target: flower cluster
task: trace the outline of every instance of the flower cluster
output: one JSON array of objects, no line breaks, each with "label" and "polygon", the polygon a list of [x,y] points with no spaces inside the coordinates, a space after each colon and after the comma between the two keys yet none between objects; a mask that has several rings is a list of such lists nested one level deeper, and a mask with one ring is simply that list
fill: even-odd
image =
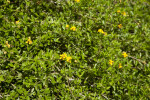
[{"label": "flower cluster", "polygon": [[25,42],[28,44],[32,44],[32,42],[31,37],[28,37],[28,40]]},{"label": "flower cluster", "polygon": [[62,60],[66,60],[67,62],[71,63],[71,61],[72,57],[66,55],[68,54],[64,53],[60,55],[60,59]]},{"label": "flower cluster", "polygon": [[80,0],[75,0],[75,2],[80,2]]},{"label": "flower cluster", "polygon": [[64,53],[60,55],[60,59],[65,60],[65,58],[68,56],[66,55],[68,54]]},{"label": "flower cluster", "polygon": [[75,31],[76,31],[76,27],[74,26],[73,25],[70,29],[70,30]]},{"label": "flower cluster", "polygon": [[107,35],[107,32],[105,32],[101,29],[98,29],[98,32],[103,34],[106,35]]},{"label": "flower cluster", "polygon": [[17,21],[16,20],[16,24],[19,24],[21,22]]},{"label": "flower cluster", "polygon": [[[128,57],[128,54],[125,52],[122,53],[122,54],[124,58]],[[112,66],[114,62],[115,61],[109,60],[109,64]],[[122,66],[120,62],[119,64],[119,68],[122,68]]]},{"label": "flower cluster", "polygon": [[71,61],[72,57],[67,57],[66,60],[67,62],[71,63]]},{"label": "flower cluster", "polygon": [[120,24],[119,23],[118,28],[122,28],[122,24]]},{"label": "flower cluster", "polygon": [[124,52],[121,54],[125,57],[124,58],[128,57],[128,54],[125,52]]},{"label": "flower cluster", "polygon": [[109,64],[112,65],[113,65],[114,61],[110,60],[109,59]]},{"label": "flower cluster", "polygon": [[126,12],[122,12],[122,15],[125,16],[126,16]]},{"label": "flower cluster", "polygon": [[117,10],[117,13],[120,13],[124,16],[126,16],[126,12],[122,12],[122,14],[120,10]]},{"label": "flower cluster", "polygon": [[9,45],[8,41],[6,41],[6,45],[9,49],[10,47],[10,43]]},{"label": "flower cluster", "polygon": [[[70,30],[75,31],[76,31],[76,27],[74,26],[73,25],[70,29]],[[68,23],[66,26],[66,29],[70,28],[69,27]]]}]

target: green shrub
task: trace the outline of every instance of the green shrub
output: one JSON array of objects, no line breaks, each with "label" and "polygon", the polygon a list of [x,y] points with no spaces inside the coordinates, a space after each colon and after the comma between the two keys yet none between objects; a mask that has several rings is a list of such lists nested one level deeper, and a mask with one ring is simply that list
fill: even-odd
[{"label": "green shrub", "polygon": [[149,12],[150,4],[147,0],[117,0],[79,0],[79,3],[75,0],[9,0],[2,0],[0,3],[0,67],[0,98],[8,100],[13,99],[23,99],[28,100],[32,99],[39,100],[63,99],[68,100],[72,99],[87,100],[101,100],[109,99],[120,100],[118,99],[126,100],[135,99],[146,100],[150,99],[150,43],[150,10]]}]

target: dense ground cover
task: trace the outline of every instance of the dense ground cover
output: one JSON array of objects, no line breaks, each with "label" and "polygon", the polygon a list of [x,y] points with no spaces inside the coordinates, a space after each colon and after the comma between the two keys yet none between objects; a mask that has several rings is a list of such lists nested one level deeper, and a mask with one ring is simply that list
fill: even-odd
[{"label": "dense ground cover", "polygon": [[70,100],[75,99],[83,100],[112,99],[116,100],[120,99],[125,100],[146,100],[150,99],[150,9],[150,2],[147,0],[44,0],[1,0],[0,3],[0,99],[28,100],[31,99],[39,100],[62,99],[66,99]]}]

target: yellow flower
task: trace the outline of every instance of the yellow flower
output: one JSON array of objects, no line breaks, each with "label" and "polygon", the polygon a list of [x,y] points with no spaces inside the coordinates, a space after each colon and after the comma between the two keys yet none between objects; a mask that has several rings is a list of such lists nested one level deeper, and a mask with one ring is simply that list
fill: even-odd
[{"label": "yellow flower", "polygon": [[122,24],[120,24],[119,23],[118,28],[122,28]]},{"label": "yellow flower", "polygon": [[102,33],[106,36],[107,34],[107,32]]},{"label": "yellow flower", "polygon": [[68,57],[66,58],[67,62],[71,63],[71,61],[72,57]]},{"label": "yellow flower", "polygon": [[121,62],[119,65],[119,68],[122,68]]},{"label": "yellow flower", "polygon": [[10,43],[9,45],[7,40],[6,43],[6,45],[9,49],[10,47]]},{"label": "yellow flower", "polygon": [[75,0],[75,2],[80,2],[80,0]]},{"label": "yellow flower", "polygon": [[109,64],[112,65],[114,62],[115,61],[109,60]]},{"label": "yellow flower", "polygon": [[31,37],[28,37],[28,41],[27,39],[26,43],[31,44],[32,44],[32,42]]},{"label": "yellow flower", "polygon": [[121,13],[124,15],[122,16],[126,16],[126,12]]},{"label": "yellow flower", "polygon": [[125,52],[124,52],[121,54],[125,57],[123,58],[128,57],[127,53]]},{"label": "yellow flower", "polygon": [[8,44],[7,47],[10,48],[10,44]]},{"label": "yellow flower", "polygon": [[120,13],[120,10],[117,10],[117,13]]},{"label": "yellow flower", "polygon": [[16,24],[19,24],[21,22],[17,21],[16,20]]},{"label": "yellow flower", "polygon": [[98,32],[103,33],[105,32],[101,29],[98,29]]},{"label": "yellow flower", "polygon": [[4,54],[7,54],[6,50],[5,52],[4,50]]},{"label": "yellow flower", "polygon": [[74,62],[78,62],[76,59]]},{"label": "yellow flower", "polygon": [[99,32],[106,36],[107,34],[107,32],[105,32],[101,29],[98,29],[98,33]]},{"label": "yellow flower", "polygon": [[76,31],[76,27],[74,26],[73,25],[70,29],[70,30],[75,31]]},{"label": "yellow flower", "polygon": [[66,25],[66,28],[69,28],[69,25]]},{"label": "yellow flower", "polygon": [[68,54],[64,53],[60,55],[60,59],[65,60],[63,59],[67,58],[67,55]]},{"label": "yellow flower", "polygon": [[11,3],[9,2],[11,1],[7,0],[8,3]]}]

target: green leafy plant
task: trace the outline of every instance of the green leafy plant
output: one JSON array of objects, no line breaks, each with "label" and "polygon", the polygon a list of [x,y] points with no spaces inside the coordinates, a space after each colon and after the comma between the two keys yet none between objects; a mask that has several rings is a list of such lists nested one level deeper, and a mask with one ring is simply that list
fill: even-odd
[{"label": "green leafy plant", "polygon": [[2,0],[0,3],[0,67],[0,99],[4,99],[8,100],[25,99],[29,100],[32,99],[42,100],[61,99],[70,100],[74,99],[85,100],[103,100],[115,99],[128,100],[133,99],[146,100],[150,100],[150,47],[150,17],[149,13],[150,3],[146,0],[141,0],[137,1],[133,0],[81,0],[23,0],[25,1],[17,0]]}]

